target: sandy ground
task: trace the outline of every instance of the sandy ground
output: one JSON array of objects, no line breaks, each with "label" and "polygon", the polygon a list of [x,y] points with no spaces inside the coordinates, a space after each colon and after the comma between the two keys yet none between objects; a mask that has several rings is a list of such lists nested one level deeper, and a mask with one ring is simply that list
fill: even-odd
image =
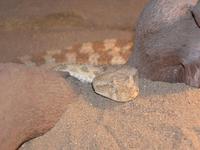
[{"label": "sandy ground", "polygon": [[[24,150],[65,149],[162,149],[200,149],[200,101],[199,90],[187,87],[183,84],[172,84],[142,80],[140,81],[141,93],[139,97],[132,102],[122,104],[114,102],[94,94],[90,86],[86,84],[82,84],[72,79],[71,83],[78,92],[82,93],[78,102],[68,105],[67,109],[60,120],[53,129],[44,135],[24,144],[20,149]],[[48,0],[43,1],[35,0],[1,0],[0,5],[0,62],[9,62],[22,55],[52,49],[60,49],[79,42],[99,40],[112,37],[130,39],[134,34],[135,24],[139,13],[147,0],[127,0],[121,1],[99,0],[64,0],[60,1]]]},{"label": "sandy ground", "polygon": [[14,2],[11,0],[0,1],[0,47],[1,45],[0,54],[0,62],[8,62],[19,56],[30,53],[52,49],[59,49],[77,43],[88,41],[100,40],[113,37],[116,38],[132,38],[136,21],[139,13],[147,0],[140,1],[138,0],[113,1],[105,0],[101,1],[95,0],[88,0],[84,1],[78,0],[64,0],[56,2],[52,0],[39,1],[39,0],[28,1],[24,0],[15,0]]},{"label": "sandy ground", "polygon": [[195,149],[199,149],[200,145],[200,123],[199,119],[200,113],[199,109],[200,105],[199,98],[199,90],[192,89],[181,84],[170,84],[158,82],[152,82],[144,80],[140,80],[141,95],[132,102],[126,103],[118,103],[102,97],[94,93],[90,85],[80,84],[80,82],[72,80],[68,80],[75,87],[73,88],[81,94],[78,101],[67,106],[67,109],[56,126],[44,135],[24,144],[19,150],[42,150],[46,149],[50,150],[61,149],[69,149],[76,150],[80,149],[87,150],[96,150],[107,149],[111,150],[138,149],[154,149],[167,150],[176,149],[184,150]]}]

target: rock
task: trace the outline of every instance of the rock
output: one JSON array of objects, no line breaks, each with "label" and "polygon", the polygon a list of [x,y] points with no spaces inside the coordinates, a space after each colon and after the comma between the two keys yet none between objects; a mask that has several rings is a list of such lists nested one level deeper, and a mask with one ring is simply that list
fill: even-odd
[{"label": "rock", "polygon": [[192,10],[193,16],[198,27],[200,27],[200,2],[199,0],[195,7],[194,6]]},{"label": "rock", "polygon": [[10,150],[17,149],[23,142],[43,134],[52,128],[60,118],[62,114],[66,111],[67,105],[77,100],[76,95],[73,89],[68,82],[63,79],[60,75],[54,72],[49,71],[45,71],[39,68],[34,67],[30,68],[23,66],[25,65],[11,64],[4,64],[0,63],[0,84],[1,82],[0,91],[0,150]]},{"label": "rock", "polygon": [[[151,0],[147,6],[144,9],[138,21],[138,24],[136,30],[136,40],[135,44],[134,51],[129,58],[128,64],[137,68],[140,77],[148,79],[155,81],[161,81],[173,83],[184,83],[193,87],[200,88],[200,65],[199,61],[200,55],[199,51],[200,47],[199,40],[200,42],[200,30],[197,25],[198,17],[198,12],[199,6],[195,4],[197,4],[198,0]],[[193,15],[191,13],[191,11],[194,6]],[[192,16],[195,14],[195,18]]]},{"label": "rock", "polygon": [[138,74],[136,69],[132,67],[125,66],[121,66],[123,67],[110,69],[101,75],[97,76],[93,81],[93,87],[96,93],[111,99],[115,101],[121,102],[125,102],[130,101],[137,97],[138,93],[139,95],[138,78]]}]

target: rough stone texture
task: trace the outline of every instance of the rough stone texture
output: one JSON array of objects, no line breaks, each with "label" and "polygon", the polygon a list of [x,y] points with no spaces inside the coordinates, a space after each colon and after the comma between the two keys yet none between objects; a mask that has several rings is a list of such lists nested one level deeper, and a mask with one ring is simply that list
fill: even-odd
[{"label": "rough stone texture", "polygon": [[136,68],[130,67],[125,66],[127,67],[119,66],[121,67],[117,67],[111,68],[113,67],[108,68],[108,71],[105,72],[101,75],[97,75],[94,79],[92,83],[94,88],[95,92],[101,95],[116,101],[121,102],[126,102],[134,99],[139,93],[138,80],[138,76]]},{"label": "rough stone texture", "polygon": [[193,14],[195,18],[196,24],[197,22],[198,27],[200,27],[200,2],[199,0],[197,4],[192,10]]},{"label": "rough stone texture", "polygon": [[92,84],[95,92],[101,95],[116,101],[121,102],[126,102],[134,99],[139,93],[138,80],[138,76],[137,71],[135,68],[127,66],[119,65],[76,65],[72,65],[64,64],[57,67],[56,66],[56,70],[65,73],[67,73],[73,77],[81,81],[81,82],[90,83]]},{"label": "rough stone texture", "polygon": [[76,96],[75,91],[72,90],[67,82],[56,73],[44,71],[38,68],[31,68],[31,69],[21,65],[11,64],[0,64],[0,84],[1,82],[0,91],[0,150],[13,150],[17,148],[23,142],[27,140],[38,136],[46,132],[55,125],[56,122],[58,121],[62,114],[66,109],[68,104],[76,100]]},{"label": "rough stone texture", "polygon": [[199,62],[200,52],[199,53],[200,45],[199,43],[200,39],[200,30],[196,23],[191,11],[193,7],[197,4],[198,0],[151,0],[142,13],[137,26],[135,47],[130,59],[129,60],[129,64],[137,68],[140,76],[153,80],[160,81],[173,82],[171,83],[180,82],[195,87],[200,87],[200,66]]}]

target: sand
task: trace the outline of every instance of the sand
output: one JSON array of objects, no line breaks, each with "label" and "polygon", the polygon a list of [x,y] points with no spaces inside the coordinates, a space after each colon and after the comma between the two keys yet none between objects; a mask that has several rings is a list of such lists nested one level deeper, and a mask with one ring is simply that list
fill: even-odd
[{"label": "sand", "polygon": [[[90,85],[81,83],[73,79],[68,79],[68,81],[80,95],[78,101],[68,105],[65,112],[55,126],[47,133],[22,145],[21,150],[42,150],[46,149],[50,150],[61,149],[154,149],[200,149],[200,97],[198,89],[191,88],[182,84],[172,84],[160,82],[154,82],[142,79],[140,81],[140,85],[141,91],[140,96],[133,101],[128,103],[117,103],[95,94]],[[147,0],[126,0],[122,1],[98,0],[65,0],[60,1],[46,0],[42,1],[36,0],[17,0],[14,2],[11,0],[2,0],[0,4],[0,62],[10,62],[20,56],[26,54],[35,53],[51,49],[59,49],[80,42],[100,40],[111,37],[116,38],[128,39],[133,38],[136,21],[139,13]]]},{"label": "sand", "polygon": [[90,85],[82,84],[75,80],[70,80],[74,88],[81,94],[78,101],[67,106],[67,110],[62,116],[59,122],[57,122],[56,126],[44,135],[24,144],[19,150],[41,150],[46,149],[50,150],[59,149],[70,149],[74,150],[81,149],[85,150],[88,149],[94,150],[95,149],[170,149],[198,149],[200,145],[199,141],[200,139],[200,124],[199,119],[200,113],[199,109],[200,105],[199,96],[199,90],[190,88],[182,84],[171,84],[159,82],[153,82],[145,80],[140,80],[140,84],[141,92],[140,96],[133,101],[128,103],[117,103],[93,93],[93,91]]}]

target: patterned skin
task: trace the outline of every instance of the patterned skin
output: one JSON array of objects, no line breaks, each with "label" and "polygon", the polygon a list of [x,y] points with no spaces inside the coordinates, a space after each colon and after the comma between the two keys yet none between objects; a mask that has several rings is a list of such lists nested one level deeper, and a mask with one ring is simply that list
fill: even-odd
[{"label": "patterned skin", "polygon": [[74,45],[62,50],[51,50],[29,56],[23,56],[18,59],[18,62],[24,64],[28,66],[39,66],[47,69],[64,72],[68,72],[72,76],[82,81],[83,82],[87,82],[91,83],[94,78],[98,75],[105,71],[106,67],[102,67],[102,65],[118,65],[126,63],[131,52],[131,48],[133,47],[133,40],[108,39],[104,39],[106,40],[100,41],[88,42]]},{"label": "patterned skin", "polygon": [[91,64],[95,65],[112,64],[112,65],[117,64],[125,64],[128,59],[129,54],[130,56],[131,49],[133,45],[133,42],[129,40],[110,39],[106,39],[102,41],[87,42],[82,44],[78,44],[65,48],[67,49],[53,50],[49,50],[42,53],[36,54],[31,55],[33,56],[24,56],[19,58],[19,62],[30,66],[39,66],[48,65],[48,64],[54,67],[58,65],[59,64]]}]

